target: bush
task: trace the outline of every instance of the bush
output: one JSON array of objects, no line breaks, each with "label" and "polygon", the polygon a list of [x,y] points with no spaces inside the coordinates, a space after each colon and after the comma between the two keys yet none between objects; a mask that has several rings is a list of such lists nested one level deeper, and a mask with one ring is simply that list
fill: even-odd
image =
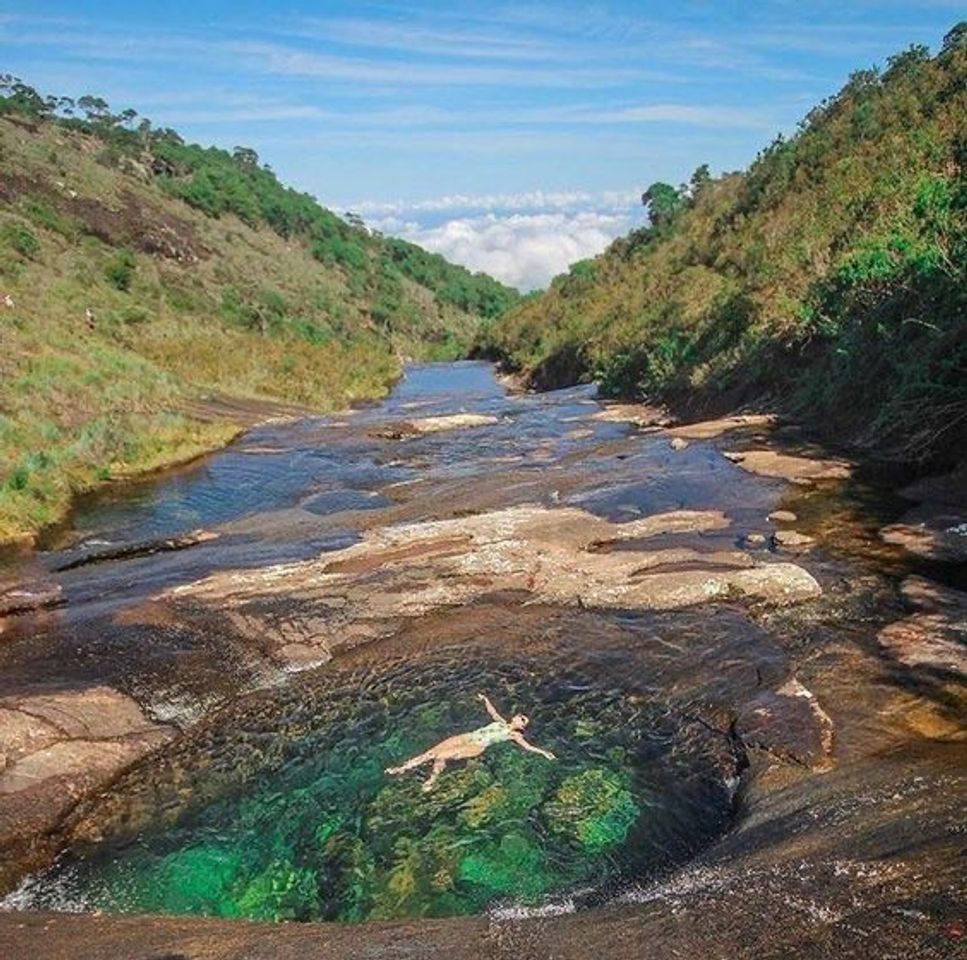
[{"label": "bush", "polygon": [[10,248],[22,256],[32,259],[40,252],[40,242],[34,233],[22,223],[11,222],[4,225],[2,232],[3,242]]},{"label": "bush", "polygon": [[126,292],[130,290],[136,268],[136,260],[133,252],[125,247],[115,253],[106,263],[104,272],[108,281],[119,291]]}]

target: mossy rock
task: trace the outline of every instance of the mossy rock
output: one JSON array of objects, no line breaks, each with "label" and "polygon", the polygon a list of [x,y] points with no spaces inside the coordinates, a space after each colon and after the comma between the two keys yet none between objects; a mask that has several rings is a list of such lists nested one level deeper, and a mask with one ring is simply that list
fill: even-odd
[{"label": "mossy rock", "polygon": [[553,799],[544,806],[544,814],[552,831],[573,838],[589,852],[598,853],[623,842],[640,812],[628,787],[627,780],[619,774],[602,768],[592,768],[565,780],[556,791]]}]

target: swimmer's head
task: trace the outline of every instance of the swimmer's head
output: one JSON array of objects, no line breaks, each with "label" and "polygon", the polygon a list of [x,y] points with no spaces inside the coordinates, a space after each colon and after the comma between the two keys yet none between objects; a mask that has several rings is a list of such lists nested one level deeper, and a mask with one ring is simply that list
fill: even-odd
[{"label": "swimmer's head", "polygon": [[520,714],[516,714],[511,718],[509,726],[515,730],[523,730],[529,723],[529,719],[526,715]]}]

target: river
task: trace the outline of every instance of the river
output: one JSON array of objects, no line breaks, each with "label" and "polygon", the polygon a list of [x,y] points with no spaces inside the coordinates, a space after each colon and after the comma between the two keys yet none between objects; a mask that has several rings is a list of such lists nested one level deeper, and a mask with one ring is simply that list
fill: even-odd
[{"label": "river", "polygon": [[[789,913],[787,935],[837,934],[860,949],[883,902],[915,902],[924,922],[890,914],[890,935],[919,948],[943,936],[949,908],[921,908],[950,896],[948,833],[957,817],[950,793],[959,750],[952,674],[912,675],[877,636],[907,615],[898,587],[917,574],[957,583],[956,568],[917,558],[878,535],[910,505],[785,425],[759,415],[676,429],[648,408],[602,407],[590,386],[543,394],[510,393],[487,363],[411,365],[387,401],[328,417],[277,420],[251,430],[226,449],[178,470],[88,496],[13,572],[54,600],[0,621],[0,713],[6,768],[0,775],[0,822],[9,918],[46,917],[45,911],[286,921],[407,921],[407,944],[423,943],[422,918],[486,916],[503,925],[565,914],[590,943],[611,923],[638,932],[676,911],[716,912],[746,877],[759,877],[759,908]],[[382,771],[447,736],[487,722],[475,697],[483,690],[504,710],[529,713],[528,738],[558,755],[553,762],[506,745],[446,770],[431,793],[422,792],[423,773],[391,778]],[[908,852],[893,849],[913,809],[922,835]],[[863,862],[885,860],[890,871],[864,875]]]}]

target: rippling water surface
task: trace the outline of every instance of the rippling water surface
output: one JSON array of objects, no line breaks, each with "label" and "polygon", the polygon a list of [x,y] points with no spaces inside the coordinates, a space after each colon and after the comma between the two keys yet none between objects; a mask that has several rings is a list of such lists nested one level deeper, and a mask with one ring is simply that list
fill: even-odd
[{"label": "rippling water surface", "polygon": [[[21,905],[65,909],[197,914],[258,919],[349,920],[465,914],[500,903],[537,904],[551,897],[594,899],[630,880],[653,874],[686,860],[726,826],[731,805],[725,778],[730,759],[722,737],[661,707],[651,694],[633,650],[610,646],[584,652],[571,642],[551,653],[511,658],[460,648],[417,660],[324,675],[260,698],[187,741],[163,760],[129,776],[97,820],[98,844],[80,842],[49,872],[34,878],[15,896]],[[430,794],[421,789],[427,770],[389,778],[384,769],[420,752],[441,738],[490,722],[474,694],[486,688],[507,712],[524,710],[534,718],[527,736],[558,755],[553,762],[505,743],[493,747],[478,759],[450,764]]]}]

